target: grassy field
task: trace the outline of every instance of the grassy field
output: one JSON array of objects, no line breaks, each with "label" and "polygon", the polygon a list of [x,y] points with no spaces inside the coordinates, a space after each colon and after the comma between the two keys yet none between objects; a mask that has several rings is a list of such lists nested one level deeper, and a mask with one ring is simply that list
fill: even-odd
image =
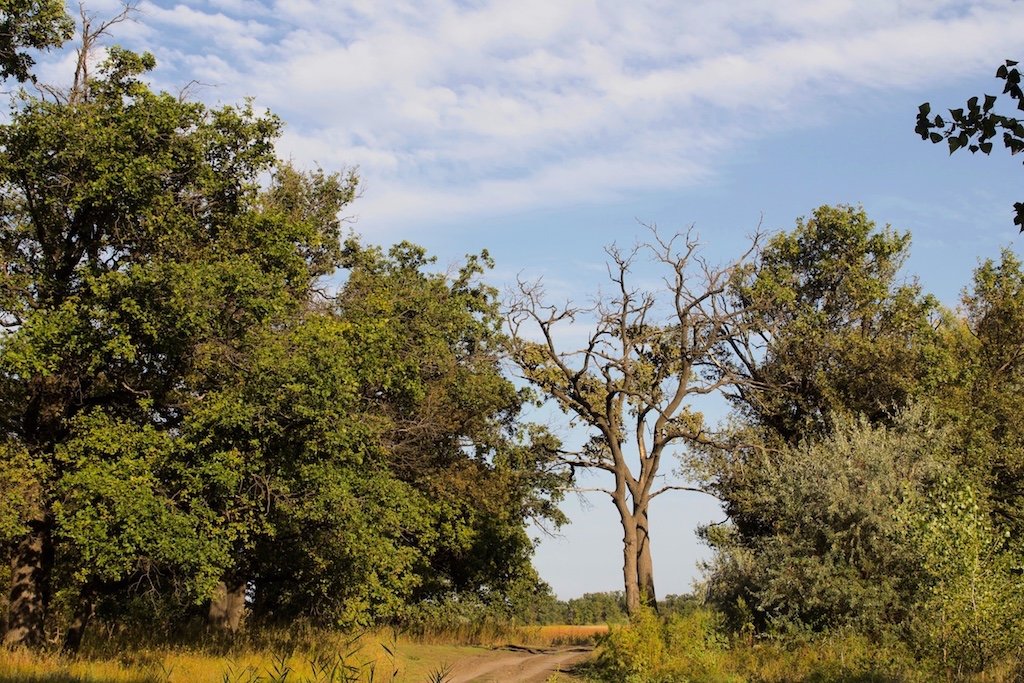
[{"label": "grassy field", "polygon": [[[287,682],[332,683],[347,681],[414,683],[448,680],[446,674],[456,662],[488,657],[500,647],[541,648],[594,644],[598,636],[608,631],[607,626],[541,626],[485,630],[474,633],[440,633],[406,636],[383,632],[366,633],[357,638],[329,632],[264,635],[248,643],[210,647],[169,646],[159,647],[118,647],[117,643],[92,642],[81,657],[73,658],[0,649],[0,683],[207,683],[259,683]],[[577,680],[561,675],[559,681]]]},{"label": "grassy field", "polygon": [[[653,619],[610,629],[606,626],[548,626],[512,627],[469,625],[449,630],[409,635],[379,630],[354,637],[336,632],[303,628],[242,634],[236,641],[207,642],[203,645],[144,645],[135,640],[93,638],[79,658],[0,649],[0,683],[338,683],[342,682],[459,683],[470,680],[502,681],[519,680],[579,683],[584,681],[629,682],[806,683],[874,682],[925,683],[942,680],[982,683],[1020,683],[1024,678],[1021,660],[1013,658],[993,662],[983,671],[972,673],[928,665],[898,643],[885,646],[857,634],[838,634],[805,641],[729,639],[708,628],[708,621],[698,613],[662,624]],[[564,662],[573,675],[551,668],[537,677],[547,658]],[[520,679],[515,672],[535,672]]]}]

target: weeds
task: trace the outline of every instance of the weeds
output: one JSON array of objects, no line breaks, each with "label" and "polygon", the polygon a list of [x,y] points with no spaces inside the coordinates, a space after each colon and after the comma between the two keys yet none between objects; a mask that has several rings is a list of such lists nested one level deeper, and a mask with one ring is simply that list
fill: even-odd
[{"label": "weeds", "polygon": [[447,683],[450,679],[452,671],[452,666],[448,664],[443,664],[436,669],[430,672],[427,679],[427,683]]},{"label": "weeds", "polygon": [[236,671],[235,666],[235,662],[229,659],[226,664],[226,667],[221,678],[221,683],[257,683],[262,679],[256,668],[252,666],[246,666],[241,669]]}]

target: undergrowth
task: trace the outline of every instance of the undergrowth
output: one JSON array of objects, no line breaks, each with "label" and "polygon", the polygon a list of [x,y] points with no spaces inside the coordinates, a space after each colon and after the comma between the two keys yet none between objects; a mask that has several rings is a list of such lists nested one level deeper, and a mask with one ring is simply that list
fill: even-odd
[{"label": "undergrowth", "polygon": [[448,681],[454,661],[467,655],[467,647],[489,648],[513,645],[539,648],[594,644],[608,629],[603,626],[542,626],[520,627],[500,623],[456,624],[411,630],[380,629],[353,634],[311,626],[300,622],[288,628],[265,628],[246,630],[233,636],[208,632],[178,633],[162,638],[157,634],[113,628],[97,629],[74,658],[51,652],[0,649],[0,683],[190,683],[194,682],[229,683],[372,683],[395,681]]},{"label": "undergrowth", "polygon": [[914,652],[898,638],[870,638],[852,631],[841,631],[823,634],[791,634],[753,638],[748,633],[742,637],[726,635],[716,612],[698,608],[689,614],[662,619],[649,610],[642,610],[626,625],[614,628],[601,641],[597,657],[582,668],[589,677],[610,683],[842,683],[929,683],[935,681],[974,683],[1024,683],[1024,662],[1011,656],[995,662],[981,671],[967,673]]}]

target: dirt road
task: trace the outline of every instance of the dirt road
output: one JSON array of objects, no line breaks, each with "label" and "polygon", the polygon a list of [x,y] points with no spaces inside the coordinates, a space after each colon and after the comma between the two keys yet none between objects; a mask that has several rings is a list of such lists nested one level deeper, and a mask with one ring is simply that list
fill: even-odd
[{"label": "dirt road", "polygon": [[544,683],[550,679],[552,675],[565,671],[574,665],[588,658],[592,652],[592,648],[585,647],[542,649],[508,648],[494,650],[489,653],[457,662],[451,669],[448,677],[444,679],[447,683],[494,682]]}]

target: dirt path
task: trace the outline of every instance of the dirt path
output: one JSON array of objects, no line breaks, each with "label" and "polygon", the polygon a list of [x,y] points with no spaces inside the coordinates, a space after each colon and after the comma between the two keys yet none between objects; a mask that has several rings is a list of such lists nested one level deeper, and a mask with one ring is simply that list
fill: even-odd
[{"label": "dirt path", "polygon": [[554,674],[565,671],[574,665],[588,658],[592,652],[592,648],[586,647],[545,649],[505,648],[495,650],[485,655],[457,662],[451,669],[449,676],[445,679],[446,683],[496,682],[544,683]]}]

